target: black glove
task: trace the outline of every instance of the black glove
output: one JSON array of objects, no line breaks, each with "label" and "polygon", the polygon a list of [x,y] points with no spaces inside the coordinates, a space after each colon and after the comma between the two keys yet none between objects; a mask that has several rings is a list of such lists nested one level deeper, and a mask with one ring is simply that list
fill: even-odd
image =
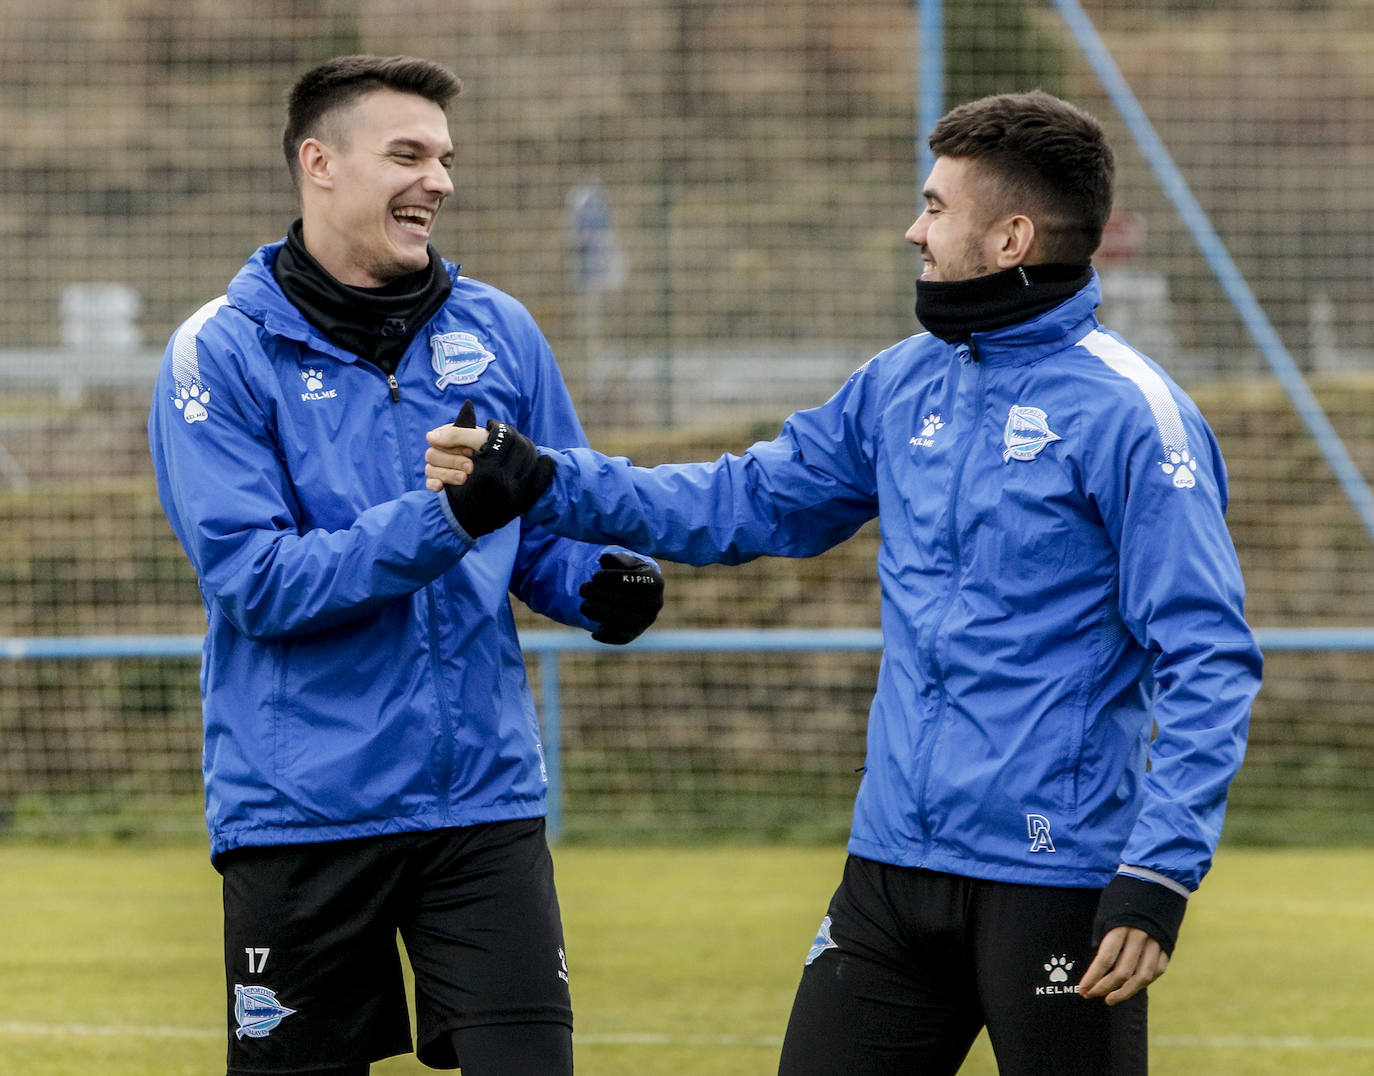
[{"label": "black glove", "polygon": [[[445,491],[454,514],[463,530],[474,539],[500,528],[529,509],[553,481],[555,469],[553,461],[539,454],[533,442],[507,424],[491,418],[486,424],[489,438],[473,457],[474,469],[463,485],[445,485]],[[453,425],[469,428],[476,428],[474,407],[469,399],[464,403]]]},{"label": "black glove", "polygon": [[593,639],[608,644],[623,645],[633,640],[652,624],[663,605],[664,582],[661,573],[651,564],[637,557],[624,553],[603,553],[600,559],[600,569],[580,588],[579,593],[584,600],[580,607],[581,613],[599,626],[592,633]]},{"label": "black glove", "polygon": [[1136,927],[1144,931],[1158,942],[1165,953],[1172,955],[1187,905],[1187,899],[1164,885],[1123,874],[1116,874],[1102,892],[1094,924],[1092,944],[1096,947],[1108,931],[1119,926]]}]

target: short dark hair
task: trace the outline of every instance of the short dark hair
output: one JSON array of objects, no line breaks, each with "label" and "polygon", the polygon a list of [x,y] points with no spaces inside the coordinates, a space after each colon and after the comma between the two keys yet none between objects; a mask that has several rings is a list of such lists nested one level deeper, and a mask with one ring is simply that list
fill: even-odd
[{"label": "short dark hair", "polygon": [[308,71],[297,80],[287,96],[287,120],[282,138],[283,149],[293,181],[298,187],[300,182],[298,152],[300,146],[307,138],[318,137],[324,120],[363,95],[382,89],[413,94],[432,101],[445,111],[451,99],[461,92],[461,80],[450,70],[437,62],[409,56],[350,55],[332,59]]},{"label": "short dark hair", "polygon": [[1047,262],[1088,263],[1099,244],[1113,201],[1114,157],[1096,118],[1058,98],[1037,89],[1031,92],[990,96],[955,107],[936,124],[929,137],[930,149],[938,156],[973,160],[992,183],[998,212],[1023,213],[1035,223],[1040,260]]}]

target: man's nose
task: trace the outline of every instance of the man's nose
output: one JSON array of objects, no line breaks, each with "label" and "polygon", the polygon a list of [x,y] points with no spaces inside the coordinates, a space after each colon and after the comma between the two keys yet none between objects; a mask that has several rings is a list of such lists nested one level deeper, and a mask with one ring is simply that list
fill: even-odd
[{"label": "man's nose", "polygon": [[425,186],[426,190],[446,197],[453,192],[454,188],[452,177],[448,169],[436,161],[427,169],[425,177]]}]

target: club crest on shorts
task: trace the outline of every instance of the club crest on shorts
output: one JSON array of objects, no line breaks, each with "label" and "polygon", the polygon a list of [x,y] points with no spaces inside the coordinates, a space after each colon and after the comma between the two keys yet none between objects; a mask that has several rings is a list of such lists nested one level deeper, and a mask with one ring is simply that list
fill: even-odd
[{"label": "club crest on shorts", "polygon": [[495,357],[474,334],[464,332],[451,332],[430,337],[432,367],[438,376],[436,382],[438,388],[443,389],[451,385],[466,385],[475,382]]},{"label": "club crest on shorts", "polygon": [[826,915],[822,920],[805,962],[808,966],[826,951],[839,947],[831,938],[832,922],[830,916]]},{"label": "club crest on shorts", "polygon": [[1003,456],[1004,462],[1012,459],[1029,462],[1035,459],[1050,443],[1060,440],[1060,436],[1050,429],[1046,412],[1037,407],[1014,405],[1010,408],[1004,431],[1005,450]]},{"label": "club crest on shorts", "polygon": [[294,1014],[296,1010],[284,1007],[278,1001],[274,990],[260,986],[246,986],[235,984],[234,1018],[239,1025],[235,1032],[237,1038],[264,1038],[280,1024],[285,1017]]}]

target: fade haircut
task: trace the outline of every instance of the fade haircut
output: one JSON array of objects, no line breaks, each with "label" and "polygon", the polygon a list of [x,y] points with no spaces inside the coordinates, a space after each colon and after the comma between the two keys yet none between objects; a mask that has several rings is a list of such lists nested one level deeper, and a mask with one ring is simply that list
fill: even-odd
[{"label": "fade haircut", "polygon": [[987,183],[992,202],[990,217],[1021,213],[1033,221],[1040,262],[1086,264],[1098,246],[1113,202],[1114,158],[1098,120],[1070,104],[1041,90],[990,96],[955,107],[936,124],[928,140],[934,155],[976,161],[977,172]]},{"label": "fade haircut", "polygon": [[326,126],[340,111],[368,93],[384,89],[421,96],[446,110],[451,99],[461,92],[461,80],[445,66],[429,60],[406,56],[351,55],[330,60],[303,74],[289,92],[287,99],[287,120],[282,138],[282,145],[294,185],[300,187],[299,147],[306,139],[323,136]]}]

